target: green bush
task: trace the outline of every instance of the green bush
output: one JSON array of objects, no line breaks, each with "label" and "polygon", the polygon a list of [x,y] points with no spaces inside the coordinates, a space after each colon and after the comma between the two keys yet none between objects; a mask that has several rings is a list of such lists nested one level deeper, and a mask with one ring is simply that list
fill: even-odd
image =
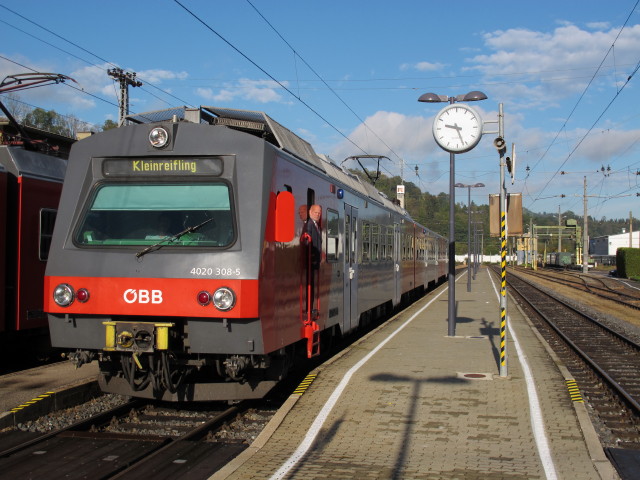
[{"label": "green bush", "polygon": [[617,277],[628,278],[640,276],[640,248],[618,248],[616,252]]}]

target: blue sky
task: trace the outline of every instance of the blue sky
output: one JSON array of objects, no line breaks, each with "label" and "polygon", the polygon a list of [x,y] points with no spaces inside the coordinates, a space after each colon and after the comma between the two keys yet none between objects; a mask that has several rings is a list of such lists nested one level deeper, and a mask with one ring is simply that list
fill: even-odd
[{"label": "blue sky", "polygon": [[[256,0],[70,1],[0,0],[0,77],[34,70],[61,73],[75,78],[81,91],[60,84],[17,93],[23,102],[100,125],[107,119],[117,120],[117,87],[106,71],[116,66],[135,73],[144,86],[130,90],[131,112],[141,112],[181,105],[207,105],[263,111],[311,143],[315,149],[340,163],[348,156],[366,153],[389,156],[382,164],[384,174],[400,174],[429,193],[448,192],[449,155],[437,147],[430,131],[434,115],[447,104],[418,103],[417,98],[426,91],[451,96],[481,89],[490,98],[473,104],[485,122],[496,122],[499,103],[503,105],[505,141],[516,148],[516,179],[506,183],[509,193],[522,193],[524,206],[536,212],[583,211],[583,183],[586,176],[589,214],[596,218],[624,218],[640,216],[640,101],[637,71],[640,62],[640,10],[637,0],[598,0],[457,2],[455,10],[446,3],[429,1],[322,1]],[[487,186],[471,191],[473,202],[487,204],[489,194],[499,192],[499,158],[491,143],[495,134],[486,134],[476,149],[456,156],[456,181],[465,184],[483,183]],[[457,202],[466,202],[467,191],[457,190]],[[488,124],[485,129],[495,131],[497,124]]]}]

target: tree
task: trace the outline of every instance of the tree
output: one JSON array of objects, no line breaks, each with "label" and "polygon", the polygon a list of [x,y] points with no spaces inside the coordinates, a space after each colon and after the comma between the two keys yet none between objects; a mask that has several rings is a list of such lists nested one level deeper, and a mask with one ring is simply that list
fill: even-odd
[{"label": "tree", "polygon": [[31,111],[24,117],[23,124],[53,133],[70,137],[72,137],[74,132],[72,132],[64,118],[53,110],[49,110],[47,111],[38,107]]},{"label": "tree", "polygon": [[15,93],[8,93],[1,98],[2,102],[13,117],[19,122],[27,115],[30,110],[28,106],[24,102],[20,101],[20,97]]},{"label": "tree", "polygon": [[118,123],[113,121],[114,120],[106,119],[102,127],[102,130],[105,131],[118,127]]}]

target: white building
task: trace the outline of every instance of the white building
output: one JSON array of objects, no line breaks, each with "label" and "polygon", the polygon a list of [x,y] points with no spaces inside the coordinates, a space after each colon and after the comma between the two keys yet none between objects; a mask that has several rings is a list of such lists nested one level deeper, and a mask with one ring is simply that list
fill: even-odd
[{"label": "white building", "polygon": [[630,233],[621,233],[621,234],[590,238],[589,243],[589,251],[590,255],[610,255],[615,256],[618,248],[626,248],[631,246],[635,248],[640,248],[640,231],[636,231],[632,233],[632,245],[630,245]]}]

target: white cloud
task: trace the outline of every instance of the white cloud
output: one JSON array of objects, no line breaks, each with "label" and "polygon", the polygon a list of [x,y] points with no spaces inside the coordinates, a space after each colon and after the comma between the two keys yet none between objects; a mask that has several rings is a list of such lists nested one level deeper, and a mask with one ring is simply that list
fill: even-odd
[{"label": "white cloud", "polygon": [[616,79],[612,76],[616,71],[623,79],[626,66],[635,66],[637,59],[637,46],[640,42],[640,24],[625,28],[622,35],[616,40],[620,28],[606,30],[588,31],[571,24],[565,24],[548,33],[516,28],[491,32],[484,35],[485,46],[491,49],[493,53],[472,57],[469,61],[473,66],[466,68],[482,73],[488,82],[496,78],[504,79],[506,75],[510,75],[509,80],[499,86],[502,98],[510,92],[512,98],[526,99],[529,103],[538,105],[552,102],[557,99],[583,91],[615,40],[615,66],[613,56],[609,57],[599,73],[599,80],[614,86]]},{"label": "white cloud", "polygon": [[[354,144],[354,143],[370,154],[388,156],[395,165],[399,162],[398,155],[406,161],[411,159],[422,158],[428,153],[434,151],[435,145],[431,133],[432,119],[419,116],[410,116],[395,112],[379,111],[365,119],[366,126],[362,124],[358,125],[348,136],[353,143],[347,140],[340,142],[330,153],[331,157],[339,159],[363,153]],[[396,168],[394,173],[398,173]]]},{"label": "white cloud", "polygon": [[[594,166],[598,167],[611,162],[627,152],[630,145],[635,145],[640,137],[640,131],[636,130],[623,131],[619,130],[604,130],[606,131],[593,132],[585,139],[577,149],[575,155],[586,159],[589,163],[588,167]],[[586,131],[578,131],[575,135],[581,139]]]},{"label": "white cloud", "polygon": [[610,28],[610,23],[608,22],[591,22],[586,24],[587,27],[593,30],[604,30]]},{"label": "white cloud", "polygon": [[[234,84],[228,84],[223,88],[217,91],[210,88],[198,88],[195,93],[208,101],[225,102],[229,102],[238,99],[248,100],[260,103],[281,102],[283,96],[278,92],[282,88],[277,82],[270,80],[252,80],[245,78],[241,78]],[[287,86],[287,82],[282,82],[283,86]]]},{"label": "white cloud", "polygon": [[446,66],[441,63],[434,63],[424,61],[420,62],[411,64],[407,63],[401,65],[399,69],[405,71],[407,70],[430,71],[437,71],[442,69]]},{"label": "white cloud", "polygon": [[164,80],[186,80],[189,76],[187,72],[183,71],[179,72],[175,72],[167,70],[155,69],[149,70],[144,70],[137,73],[137,78],[144,83],[145,82],[154,83],[160,83]]}]

